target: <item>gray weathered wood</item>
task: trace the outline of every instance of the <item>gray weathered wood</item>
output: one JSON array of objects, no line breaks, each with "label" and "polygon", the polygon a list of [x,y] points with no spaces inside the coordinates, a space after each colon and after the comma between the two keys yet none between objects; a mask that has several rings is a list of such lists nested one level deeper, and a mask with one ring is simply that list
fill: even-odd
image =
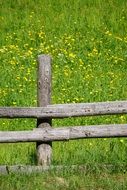
[{"label": "gray weathered wood", "polygon": [[[38,57],[38,90],[37,88],[38,96],[38,106],[41,107],[43,106],[44,107],[50,104],[51,98],[51,58],[47,55],[41,55],[39,56]],[[47,166],[51,164],[52,147],[52,143],[47,141],[46,143],[38,142],[37,143],[37,157],[38,165],[40,165]],[[37,121],[37,127],[40,128],[51,128],[51,119],[46,117],[40,117]]]},{"label": "gray weathered wood", "polygon": [[[127,101],[116,101],[112,102],[105,102],[87,103],[67,104],[60,104],[48,105],[45,107],[32,107],[28,108],[24,107],[20,108],[16,107],[0,107],[0,118],[42,118],[58,118],[73,117],[88,116],[101,115],[120,114],[127,114]],[[44,99],[43,97],[42,101]],[[46,95],[46,90],[45,93]],[[41,96],[40,99],[41,101]],[[44,105],[39,105],[42,106]]]},{"label": "gray weathered wood", "polygon": [[6,131],[0,131],[0,142],[3,143],[8,142],[9,144],[9,142],[13,143],[18,142],[35,142],[40,141],[41,143],[43,142],[41,141],[46,142],[54,140],[55,141],[57,137],[58,140],[62,140],[63,138],[63,140],[67,139],[68,141],[69,137],[69,131],[65,129],[60,130],[41,128],[43,129],[39,128],[41,129],[36,129],[35,131],[35,129],[32,131],[10,131],[4,132]]},{"label": "gray weathered wood", "polygon": [[113,125],[115,124],[111,125],[103,125],[83,126],[68,127],[56,128],[46,128],[42,129],[42,128],[35,129],[32,131],[18,131],[0,132],[0,143],[7,143],[26,142],[32,142],[41,141],[39,142],[60,141],[69,140],[87,138],[102,138],[107,137],[105,138],[114,137],[127,137],[127,124],[121,124]]},{"label": "gray weathered wood", "polygon": [[85,165],[70,165],[72,166],[67,165],[45,166],[26,165],[11,165],[13,166],[4,165],[0,166],[0,175],[6,175],[16,173],[30,174],[33,173],[40,173],[48,171],[52,171],[58,172],[62,170],[69,170],[69,172],[71,171],[80,170],[87,173],[91,171],[95,171],[96,168],[103,171],[108,170],[108,171],[113,170],[125,170],[125,171],[127,170],[127,166],[124,164],[119,164],[115,165],[109,164],[98,164],[90,165],[92,164],[87,164]]}]

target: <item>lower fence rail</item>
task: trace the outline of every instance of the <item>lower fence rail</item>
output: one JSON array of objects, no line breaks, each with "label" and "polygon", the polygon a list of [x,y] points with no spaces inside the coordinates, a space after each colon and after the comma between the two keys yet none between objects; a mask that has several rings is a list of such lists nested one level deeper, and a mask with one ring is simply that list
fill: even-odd
[{"label": "lower fence rail", "polygon": [[120,137],[127,137],[127,124],[115,124],[109,125],[111,124],[107,125],[102,125],[82,126],[69,127],[51,128],[43,128],[45,129],[39,128],[37,130],[37,128],[32,131],[9,131],[5,132],[5,131],[0,132],[0,143],[9,143],[28,142],[36,142],[41,141],[45,142],[50,141],[66,141],[75,139],[90,138],[101,138]]},{"label": "lower fence rail", "polygon": [[127,165],[125,164],[109,164],[96,163],[92,164],[76,165],[59,165],[43,166],[25,165],[11,165],[13,166],[5,165],[1,165],[0,168],[0,175],[6,175],[15,173],[28,174],[35,173],[52,172],[50,171],[58,172],[66,170],[69,170],[69,172],[78,170],[79,171],[84,172],[88,174],[88,172],[93,172],[97,170],[102,170],[103,172],[108,170],[109,171],[127,171]]}]

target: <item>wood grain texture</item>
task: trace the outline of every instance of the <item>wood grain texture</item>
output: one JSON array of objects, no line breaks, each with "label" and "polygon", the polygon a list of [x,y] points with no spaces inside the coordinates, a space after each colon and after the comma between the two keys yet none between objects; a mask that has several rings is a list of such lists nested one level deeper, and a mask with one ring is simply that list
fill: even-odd
[{"label": "wood grain texture", "polygon": [[[37,90],[38,96],[37,101],[38,99],[38,105],[39,107],[42,106],[44,107],[51,103],[51,98],[51,58],[47,55],[41,55],[39,56],[38,57],[38,80]],[[37,142],[37,157],[38,165],[41,165],[46,166],[51,164],[52,147],[52,143],[47,141],[46,144],[44,141],[43,143]],[[37,121],[37,127],[40,128],[51,128],[51,118],[43,117],[44,118],[40,117]]]},{"label": "wood grain texture", "polygon": [[[91,116],[101,115],[120,114],[127,114],[127,101],[116,101],[112,102],[102,102],[90,103],[86,103],[66,104],[47,105],[45,108],[42,103],[37,105],[41,105],[43,107],[28,107],[30,108],[24,107],[0,107],[0,118],[42,118],[40,119],[47,118],[61,118],[72,117]],[[40,95],[40,98],[38,99],[42,100]],[[46,94],[46,91],[43,93]]]},{"label": "wood grain texture", "polygon": [[0,166],[0,175],[6,175],[16,173],[30,174],[33,173],[40,173],[48,171],[52,171],[52,170],[56,172],[63,171],[61,170],[66,170],[70,172],[70,171],[74,171],[74,172],[78,170],[79,171],[85,172],[86,174],[91,171],[92,173],[97,167],[99,171],[100,170],[105,171],[106,169],[106,172],[112,170],[116,171],[117,170],[121,171],[123,170],[127,170],[127,166],[124,164],[119,164],[115,165],[109,164],[95,164],[93,165],[87,164],[85,165],[70,165],[72,166],[66,165],[57,165],[45,166],[27,165],[11,165],[13,166],[4,165]]},{"label": "wood grain texture", "polygon": [[83,126],[68,127],[56,128],[41,128],[35,129],[32,131],[16,131],[0,132],[0,143],[7,143],[26,142],[34,142],[41,141],[39,142],[60,141],[65,141],[77,139],[90,138],[100,138],[119,137],[127,137],[127,124],[118,124],[116,125],[112,124],[114,125],[103,125]]},{"label": "wood grain texture", "polygon": [[50,56],[46,55],[39,55],[38,58],[38,76],[37,74],[38,78],[38,106],[40,107],[44,106],[44,107],[48,105],[49,103],[50,105],[51,99],[51,60]]}]

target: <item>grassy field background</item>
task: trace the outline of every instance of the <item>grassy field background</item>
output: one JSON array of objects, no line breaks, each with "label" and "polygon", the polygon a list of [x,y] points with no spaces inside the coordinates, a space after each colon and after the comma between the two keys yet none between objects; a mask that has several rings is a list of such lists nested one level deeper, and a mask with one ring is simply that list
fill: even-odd
[{"label": "grassy field background", "polygon": [[[25,0],[27,1],[19,0],[0,0],[0,28],[1,32],[0,49],[0,106],[36,106],[37,92],[36,93],[37,75],[37,64],[36,59],[38,54],[49,54],[52,58],[52,103],[69,103],[106,101],[127,100],[127,94],[127,13],[126,15],[127,4],[127,0],[76,0],[78,1],[70,0]],[[126,189],[127,185],[127,171],[123,170],[111,175],[110,172],[102,174],[94,172],[86,174],[78,171],[74,173],[68,171],[57,174],[50,173],[27,176],[12,175],[7,177],[1,177],[1,189],[26,189],[28,184],[30,189],[54,189],[54,184],[56,184],[56,189]],[[93,165],[99,163],[105,164],[126,165],[127,149],[127,139],[108,139],[81,140],[59,143],[53,143],[53,165],[58,165],[87,164]],[[9,165],[16,164],[36,164],[35,149],[35,143],[18,144],[0,144],[0,165],[9,164]],[[113,116],[90,117],[71,119],[53,120],[53,127],[80,125],[127,123],[127,116],[123,115]],[[22,130],[33,129],[36,125],[36,121],[31,119],[20,119],[10,120],[0,119],[0,130]]]}]

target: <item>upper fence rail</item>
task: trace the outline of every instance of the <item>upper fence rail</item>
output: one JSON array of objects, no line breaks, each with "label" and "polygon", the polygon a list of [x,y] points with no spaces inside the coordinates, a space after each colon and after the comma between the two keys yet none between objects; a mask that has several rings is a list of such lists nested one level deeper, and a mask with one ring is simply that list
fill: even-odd
[{"label": "upper fence rail", "polygon": [[116,101],[112,102],[103,102],[89,103],[85,103],[65,104],[60,104],[48,105],[45,107],[0,107],[0,118],[38,118],[36,119],[43,118],[63,118],[72,117],[91,116],[104,115],[123,114],[127,114],[127,101]]}]

